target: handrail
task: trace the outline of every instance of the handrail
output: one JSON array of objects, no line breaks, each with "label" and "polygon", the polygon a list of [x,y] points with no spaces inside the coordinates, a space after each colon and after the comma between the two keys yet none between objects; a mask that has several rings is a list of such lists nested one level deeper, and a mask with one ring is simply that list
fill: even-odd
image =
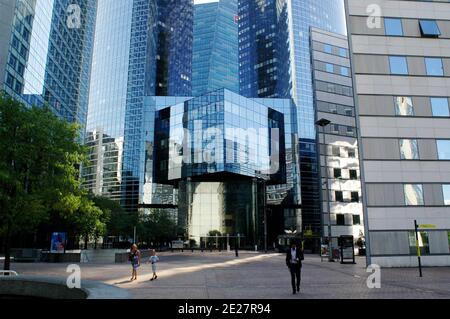
[{"label": "handrail", "polygon": [[13,275],[14,276],[18,276],[18,273],[16,271],[8,270],[0,270],[0,274],[1,276],[5,276],[9,275],[9,276]]}]

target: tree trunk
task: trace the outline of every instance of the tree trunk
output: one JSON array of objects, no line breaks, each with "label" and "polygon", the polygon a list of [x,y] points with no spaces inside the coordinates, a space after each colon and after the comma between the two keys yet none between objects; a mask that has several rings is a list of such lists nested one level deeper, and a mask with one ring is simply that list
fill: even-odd
[{"label": "tree trunk", "polygon": [[84,245],[84,249],[87,250],[88,248],[88,235],[85,236]]},{"label": "tree trunk", "polygon": [[4,266],[4,270],[10,270],[11,254],[11,239],[10,228],[8,225],[7,228],[5,239],[5,255]]}]

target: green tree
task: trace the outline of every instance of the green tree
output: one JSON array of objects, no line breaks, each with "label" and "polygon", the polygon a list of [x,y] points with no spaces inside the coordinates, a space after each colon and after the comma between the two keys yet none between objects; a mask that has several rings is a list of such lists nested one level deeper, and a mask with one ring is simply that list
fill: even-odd
[{"label": "green tree", "polygon": [[178,230],[177,225],[170,215],[166,210],[162,209],[152,209],[149,214],[145,215],[140,225],[141,233],[141,237],[145,238],[149,242],[154,242],[159,244],[176,239]]},{"label": "green tree", "polygon": [[5,256],[4,269],[9,270],[10,266],[10,259],[11,239],[14,234],[34,231],[40,223],[49,220],[51,213],[57,212],[65,219],[69,220],[73,217],[82,224],[86,222],[84,215],[91,215],[95,217],[89,220],[91,228],[94,223],[101,230],[101,224],[91,222],[99,213],[86,200],[86,191],[82,189],[79,177],[79,166],[86,158],[86,149],[77,142],[79,135],[79,126],[62,120],[56,117],[48,107],[36,107],[28,108],[19,102],[1,94],[0,101],[0,235],[4,237],[5,243]]},{"label": "green tree", "polygon": [[98,196],[93,196],[92,199],[97,207],[98,207],[104,212],[106,212],[110,215],[106,222],[106,233],[111,236],[131,236],[133,233],[133,228],[137,223],[137,214],[131,214],[126,212],[117,201],[112,200],[106,197]]}]

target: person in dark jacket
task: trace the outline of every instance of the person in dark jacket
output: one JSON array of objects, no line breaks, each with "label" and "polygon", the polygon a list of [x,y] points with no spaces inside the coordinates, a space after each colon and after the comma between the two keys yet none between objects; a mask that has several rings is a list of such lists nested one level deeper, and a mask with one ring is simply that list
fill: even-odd
[{"label": "person in dark jacket", "polygon": [[290,248],[288,250],[286,256],[286,263],[290,271],[292,284],[293,294],[295,294],[300,291],[301,276],[302,260],[304,259],[304,255],[302,249],[298,247],[296,243],[292,243]]}]

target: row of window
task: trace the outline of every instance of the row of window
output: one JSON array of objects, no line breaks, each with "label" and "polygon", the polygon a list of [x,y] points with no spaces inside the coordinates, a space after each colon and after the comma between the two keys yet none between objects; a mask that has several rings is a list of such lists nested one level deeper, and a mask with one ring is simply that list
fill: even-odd
[{"label": "row of window", "polygon": [[348,202],[356,203],[360,202],[360,196],[358,191],[349,191],[351,192],[345,191],[334,191],[334,201],[337,202],[345,203]]},{"label": "row of window", "polygon": [[[425,206],[424,199],[424,195],[423,184],[404,184],[403,186],[404,198],[405,202],[404,203],[405,206]],[[444,201],[444,206],[450,206],[450,184],[442,184],[442,190]]]},{"label": "row of window", "polygon": [[[419,22],[419,27],[422,37],[433,38],[438,38],[441,34],[440,30],[436,21],[431,19],[420,19]],[[385,18],[384,20],[385,30],[385,34],[389,36],[402,36],[404,35],[402,23],[402,18]]]},{"label": "row of window", "polygon": [[348,226],[357,225],[361,225],[361,219],[360,215],[352,215],[352,218],[351,223],[347,222],[346,221],[345,214],[336,214],[336,225],[339,226]]},{"label": "row of window", "polygon": [[333,175],[335,179],[343,179],[358,180],[358,171],[354,169],[349,169],[348,172],[348,178],[344,177],[342,173],[343,173],[343,169],[339,168],[334,168],[333,171]]},{"label": "row of window", "polygon": [[[394,75],[408,75],[409,73],[407,58],[406,56],[389,56],[390,73]],[[436,57],[424,57],[426,72],[426,76],[444,76],[444,70],[442,58]]]},{"label": "row of window", "polygon": [[[400,155],[401,160],[419,160],[420,156],[418,140],[416,139],[400,139],[399,141]],[[439,160],[450,160],[450,140],[436,140],[437,151]]]},{"label": "row of window", "polygon": [[317,42],[316,43],[315,41],[313,46],[315,50],[329,54],[339,56],[344,58],[348,58],[349,57],[349,53],[348,49],[336,46],[329,44]]},{"label": "row of window", "polygon": [[[320,150],[320,154],[322,155],[326,155],[338,157],[347,158],[356,158],[356,149],[354,148],[348,147],[344,147],[333,145],[331,145],[329,151],[327,152],[322,149]],[[321,145],[321,148],[326,147],[323,145]]]},{"label": "row of window", "polygon": [[[399,96],[395,97],[394,96],[395,113],[399,116],[413,116],[415,115],[413,102],[411,97]],[[430,97],[431,110],[434,117],[450,117],[449,102],[447,97]]]},{"label": "row of window", "polygon": [[348,77],[350,76],[350,69],[347,67],[330,63],[319,61],[315,61],[315,68],[320,71],[326,72]]}]

